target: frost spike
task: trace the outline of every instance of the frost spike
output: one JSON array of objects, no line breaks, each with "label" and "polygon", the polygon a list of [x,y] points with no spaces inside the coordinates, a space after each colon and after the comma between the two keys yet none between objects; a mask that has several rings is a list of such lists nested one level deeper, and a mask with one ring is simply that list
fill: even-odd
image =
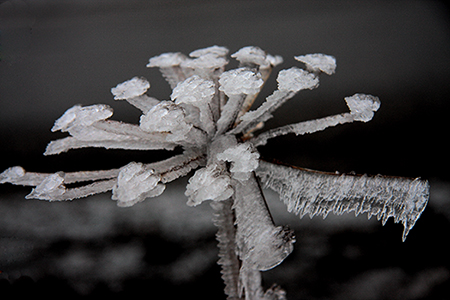
[{"label": "frost spike", "polygon": [[[279,193],[281,200],[288,206],[288,211],[297,214],[312,213],[312,215],[321,214],[350,212],[357,210],[364,200],[365,204],[361,209],[361,213],[375,214],[378,219],[382,218],[384,223],[390,217],[394,217],[394,222],[402,222],[404,226],[403,241],[425,208],[428,201],[429,193],[428,181],[417,179],[394,177],[349,175],[320,172],[306,169],[294,168],[261,161],[256,172],[265,186]],[[315,210],[320,206],[320,212]]]}]

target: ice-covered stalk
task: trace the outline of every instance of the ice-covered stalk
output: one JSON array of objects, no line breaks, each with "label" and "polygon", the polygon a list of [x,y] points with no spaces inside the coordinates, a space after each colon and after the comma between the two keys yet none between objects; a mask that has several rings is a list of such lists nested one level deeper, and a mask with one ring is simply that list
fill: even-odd
[{"label": "ice-covered stalk", "polygon": [[313,120],[288,125],[266,131],[251,141],[256,146],[266,145],[268,139],[292,133],[299,135],[308,134],[323,130],[327,128],[341,124],[350,123],[356,121],[360,121],[367,122],[371,120],[375,112],[379,109],[380,105],[378,98],[370,95],[356,94],[350,97],[346,97],[345,99],[350,110],[350,112]]}]

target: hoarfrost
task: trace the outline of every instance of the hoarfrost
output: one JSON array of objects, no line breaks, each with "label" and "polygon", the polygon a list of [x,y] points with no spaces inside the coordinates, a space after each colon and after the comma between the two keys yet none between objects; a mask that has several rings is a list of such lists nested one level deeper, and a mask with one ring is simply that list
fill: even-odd
[{"label": "hoarfrost", "polygon": [[[285,293],[280,287],[263,291],[260,272],[277,266],[291,253],[295,239],[292,231],[284,226],[276,226],[270,215],[257,175],[265,186],[278,192],[288,211],[301,215],[325,216],[330,212],[339,214],[350,211],[375,216],[384,223],[390,217],[404,225],[403,241],[427,204],[429,189],[427,180],[365,175],[339,175],[272,164],[259,159],[257,147],[266,144],[269,139],[290,133],[309,134],[337,125],[359,121],[366,122],[372,119],[380,104],[379,98],[359,93],[345,99],[349,112],[272,129],[262,133],[257,133],[277,109],[300,91],[318,87],[320,73],[333,74],[336,67],[335,57],[322,54],[311,54],[294,57],[305,64],[306,70],[295,67],[279,71],[277,79],[278,87],[255,111],[250,109],[273,68],[282,62],[282,57],[268,54],[258,47],[244,47],[230,56],[240,61],[237,69],[225,71],[228,49],[218,45],[190,52],[189,57],[180,53],[166,53],[150,58],[147,67],[157,67],[173,90],[169,101],[160,101],[145,94],[151,84],[146,79],[135,77],[110,89],[116,100],[125,100],[142,111],[139,125],[108,120],[114,112],[108,105],[75,106],[69,109],[55,122],[52,131],[67,132],[69,136],[50,142],[44,154],[51,155],[74,149],[89,147],[103,147],[109,149],[170,150],[181,149],[183,153],[164,160],[147,164],[132,162],[118,169],[94,171],[43,173],[29,172],[18,166],[9,168],[0,174],[0,182],[34,187],[27,198],[55,201],[71,200],[110,191],[119,206],[130,206],[163,193],[165,184],[194,171],[186,187],[187,205],[196,206],[207,200],[211,201],[215,216],[215,224],[218,228],[219,254],[226,294],[232,299],[285,299]],[[80,183],[71,188],[70,183]]]}]

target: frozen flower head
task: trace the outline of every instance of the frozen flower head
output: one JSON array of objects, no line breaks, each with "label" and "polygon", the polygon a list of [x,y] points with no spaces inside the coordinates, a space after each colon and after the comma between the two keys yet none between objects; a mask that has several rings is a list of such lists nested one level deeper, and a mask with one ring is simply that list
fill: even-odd
[{"label": "frozen flower head", "polygon": [[[20,167],[12,167],[0,174],[0,182],[32,186],[34,190],[26,197],[51,201],[70,200],[110,191],[119,206],[131,206],[163,193],[167,183],[187,175],[191,176],[186,187],[187,206],[196,206],[208,200],[215,211],[215,223],[218,227],[219,253],[226,293],[230,299],[281,299],[285,296],[280,289],[270,289],[265,294],[260,285],[259,272],[275,267],[291,253],[295,239],[291,229],[281,226],[276,226],[269,212],[261,187],[271,188],[279,194],[288,211],[299,215],[324,216],[331,212],[339,214],[351,211],[375,216],[385,222],[390,217],[404,225],[403,240],[414,225],[427,204],[429,187],[426,180],[393,177],[335,174],[285,166],[260,159],[258,149],[272,139],[287,134],[305,135],[343,124],[357,121],[368,122],[381,105],[378,97],[359,93],[345,98],[349,111],[339,114],[283,126],[260,132],[276,110],[302,90],[318,88],[321,73],[332,75],[336,67],[336,58],[323,54],[309,54],[294,57],[306,68],[294,67],[280,70],[277,77],[278,87],[256,108],[250,109],[274,67],[282,62],[282,57],[271,55],[255,46],[244,47],[230,56],[240,62],[237,69],[226,70],[228,49],[218,45],[193,51],[187,56],[180,53],[166,53],[150,58],[147,67],[158,67],[172,89],[170,100],[161,101],[145,95],[151,84],[143,77],[135,77],[111,89],[115,100],[125,100],[142,112],[139,125],[110,120],[113,110],[108,105],[75,106],[67,110],[55,123],[51,131],[67,131],[68,137],[49,142],[45,155],[58,154],[69,150],[90,147],[100,147],[108,149],[157,150],[180,150],[178,154],[164,160],[150,163],[132,162],[116,169],[96,171],[41,173],[28,172]],[[78,187],[71,187],[70,183],[78,183]]]}]

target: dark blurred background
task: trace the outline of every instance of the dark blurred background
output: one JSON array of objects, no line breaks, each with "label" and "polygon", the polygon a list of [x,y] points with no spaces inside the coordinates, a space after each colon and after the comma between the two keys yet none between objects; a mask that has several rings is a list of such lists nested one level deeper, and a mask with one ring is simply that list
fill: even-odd
[{"label": "dark blurred background", "polygon": [[[296,251],[280,266],[264,274],[265,286],[277,282],[287,289],[289,299],[450,299],[450,268],[449,257],[450,183],[447,142],[449,101],[450,49],[449,7],[440,1],[360,1],[267,1],[218,1],[14,0],[0,2],[0,170],[19,164],[29,171],[53,172],[118,168],[132,161],[149,162],[168,157],[171,153],[91,149],[76,150],[53,157],[41,156],[48,142],[65,135],[49,132],[54,121],[74,104],[106,103],[115,109],[113,119],[136,123],[140,112],[124,102],[114,101],[109,89],[134,76],[144,76],[152,83],[148,94],[159,99],[169,99],[170,89],[157,70],[144,67],[150,57],[166,52],[180,51],[187,54],[193,50],[214,45],[227,46],[232,53],[245,46],[254,45],[285,59],[262,91],[257,105],[276,88],[276,72],[298,64],[292,56],[310,53],[326,53],[337,57],[337,74],[322,77],[319,89],[302,92],[277,111],[265,128],[270,128],[348,111],[342,98],[358,92],[377,95],[383,103],[372,121],[341,126],[308,136],[276,138],[260,149],[262,156],[317,170],[420,177],[430,180],[431,194],[429,206],[405,242],[401,242],[402,226],[390,220],[383,228],[378,221],[351,215],[299,220],[296,216],[289,215],[273,193],[266,193],[277,224],[289,224],[297,233]],[[168,298],[186,297],[225,299],[216,260],[217,251],[208,203],[194,209],[185,206],[184,179],[170,185],[162,196],[127,209],[117,208],[108,194],[66,203],[49,203],[22,199],[31,189],[6,185],[0,185],[0,291],[18,295],[25,291],[46,295],[52,294],[102,296],[145,294],[150,297],[165,292]]]}]

